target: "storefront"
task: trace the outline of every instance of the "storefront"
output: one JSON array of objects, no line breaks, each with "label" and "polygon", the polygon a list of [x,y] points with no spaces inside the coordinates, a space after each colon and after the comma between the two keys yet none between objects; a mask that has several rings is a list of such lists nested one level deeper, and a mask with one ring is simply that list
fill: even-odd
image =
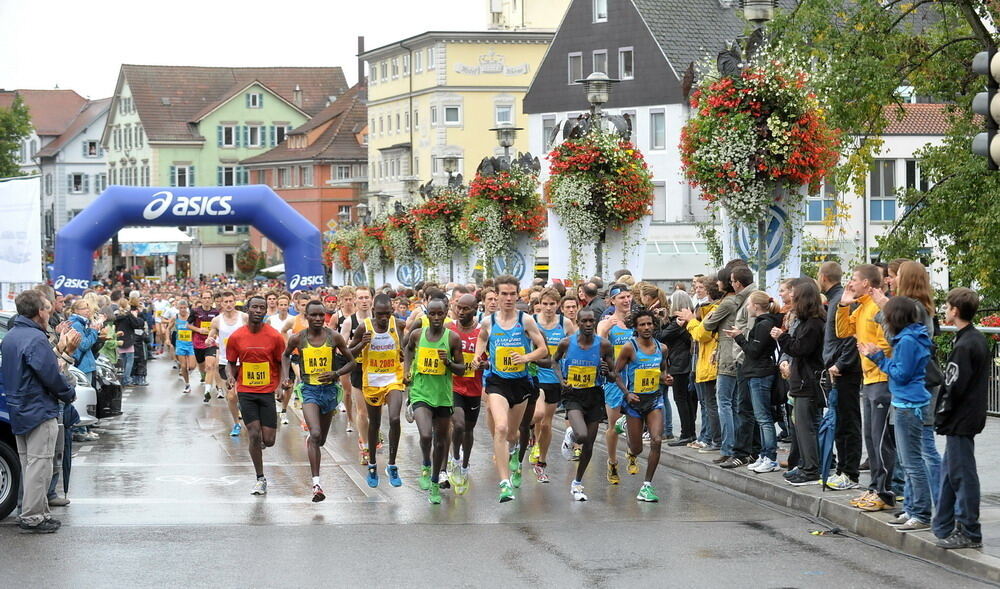
[{"label": "storefront", "polygon": [[189,243],[193,239],[188,234],[173,227],[132,227],[119,230],[118,237],[120,248],[120,254],[126,267],[131,270],[133,276],[154,279],[164,279],[177,276],[179,271],[183,276],[186,270],[180,262],[190,263],[179,259],[178,246],[182,243]]}]

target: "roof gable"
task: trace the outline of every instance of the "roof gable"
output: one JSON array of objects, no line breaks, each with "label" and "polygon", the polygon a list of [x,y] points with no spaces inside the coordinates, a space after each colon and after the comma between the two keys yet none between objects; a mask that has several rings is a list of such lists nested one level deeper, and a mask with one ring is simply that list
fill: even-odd
[{"label": "roof gable", "polygon": [[60,135],[65,132],[87,104],[87,100],[72,90],[43,90],[17,89],[10,95],[9,102],[13,104],[13,95],[19,96],[28,108],[32,126],[38,136],[49,136]]},{"label": "roof gable", "polygon": [[37,158],[54,156],[65,146],[93,124],[102,116],[108,112],[112,100],[111,97],[94,101],[89,101],[83,109],[64,132],[36,153]]},{"label": "roof gable", "polygon": [[189,122],[193,123],[197,123],[247,91],[253,87],[256,86],[265,91],[273,98],[277,99],[303,116],[307,117],[310,115],[302,110],[302,109],[275,92],[258,80],[254,79],[248,83],[239,83],[226,93],[218,100],[212,104],[208,105],[193,117]]},{"label": "roof gable", "polygon": [[893,135],[942,136],[947,135],[952,126],[948,116],[947,105],[922,103],[912,104],[907,103],[900,105],[887,105],[883,110],[884,115],[889,122],[882,135]]}]

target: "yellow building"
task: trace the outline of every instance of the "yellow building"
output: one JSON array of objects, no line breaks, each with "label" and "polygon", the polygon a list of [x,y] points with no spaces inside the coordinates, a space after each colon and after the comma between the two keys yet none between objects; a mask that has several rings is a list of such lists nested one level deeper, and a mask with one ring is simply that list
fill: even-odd
[{"label": "yellow building", "polygon": [[[414,197],[418,186],[432,179],[436,185],[444,185],[448,178],[443,162],[446,157],[458,158],[457,172],[470,181],[483,157],[503,154],[492,128],[507,121],[526,130],[519,133],[511,152],[528,151],[527,119],[521,107],[522,100],[554,35],[553,30],[491,30],[476,32],[428,32],[362,53],[360,57],[368,63],[369,191],[384,207],[395,197],[408,201]],[[547,24],[554,30],[558,24],[557,20]],[[506,9],[502,2],[495,7]]]}]

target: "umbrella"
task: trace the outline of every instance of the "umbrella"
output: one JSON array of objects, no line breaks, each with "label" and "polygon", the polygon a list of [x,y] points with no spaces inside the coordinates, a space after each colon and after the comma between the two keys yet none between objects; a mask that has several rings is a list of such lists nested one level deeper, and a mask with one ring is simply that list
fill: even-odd
[{"label": "umbrella", "polygon": [[[820,471],[821,482],[825,491],[832,463],[833,450],[837,426],[837,413],[838,389],[834,386],[829,389],[826,398],[826,408],[819,425],[817,436],[820,458]],[[821,379],[821,388],[825,392],[829,382],[826,371]]]}]

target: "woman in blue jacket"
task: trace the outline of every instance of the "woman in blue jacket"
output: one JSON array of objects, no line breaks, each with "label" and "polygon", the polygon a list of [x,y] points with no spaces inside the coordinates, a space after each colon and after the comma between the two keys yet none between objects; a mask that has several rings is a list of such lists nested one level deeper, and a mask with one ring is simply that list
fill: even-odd
[{"label": "woman in blue jacket", "polygon": [[925,376],[932,345],[927,329],[920,321],[916,304],[909,298],[900,296],[889,299],[882,308],[885,321],[896,335],[891,338],[892,358],[888,357],[873,344],[859,344],[859,350],[888,375],[894,411],[897,452],[905,474],[911,496],[908,507],[908,520],[895,528],[903,532],[929,529],[932,507],[931,491],[922,455],[923,424],[925,413],[930,410],[931,393],[926,388]]},{"label": "woman in blue jacket", "polygon": [[94,386],[93,377],[96,370],[96,360],[93,353],[93,348],[99,337],[99,331],[102,325],[92,319],[93,310],[85,299],[79,299],[73,303],[72,314],[69,319],[72,328],[81,333],[81,341],[73,355],[77,368],[86,375],[92,386]]}]

